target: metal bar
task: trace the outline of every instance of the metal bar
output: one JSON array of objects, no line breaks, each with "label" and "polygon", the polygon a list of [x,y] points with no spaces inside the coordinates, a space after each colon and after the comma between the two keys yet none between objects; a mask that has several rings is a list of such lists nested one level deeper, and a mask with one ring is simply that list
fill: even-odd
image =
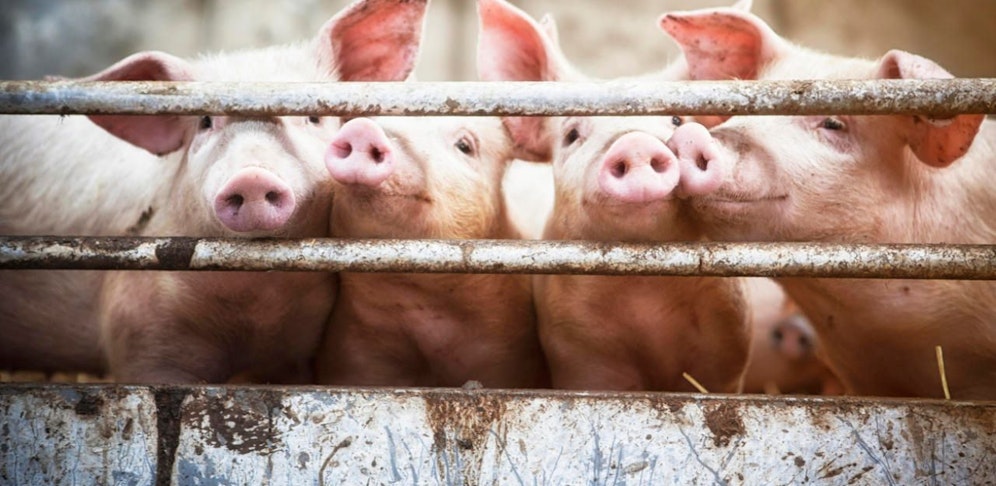
[{"label": "metal bar", "polygon": [[534,115],[764,115],[779,114],[802,115],[846,114],[856,115],[925,113],[941,118],[961,113],[996,113],[996,78],[961,79],[941,80],[854,80],[649,82],[555,83],[416,82],[406,83],[284,83],[132,82],[12,81],[0,82],[0,114],[166,114],[263,116],[286,115],[471,115],[475,116]]},{"label": "metal bar", "polygon": [[609,275],[738,276],[996,280],[996,245],[889,244],[885,245],[816,243],[689,243],[625,244],[573,241],[458,240],[360,240],[326,239],[260,240],[200,238],[0,237],[0,269],[76,269],[286,271],[461,273],[529,273]]}]

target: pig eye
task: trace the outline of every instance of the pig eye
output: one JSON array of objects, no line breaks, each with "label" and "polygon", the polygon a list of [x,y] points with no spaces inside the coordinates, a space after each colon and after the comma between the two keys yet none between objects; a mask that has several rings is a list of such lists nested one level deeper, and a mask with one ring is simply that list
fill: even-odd
[{"label": "pig eye", "polygon": [[209,116],[202,116],[199,122],[199,129],[203,131],[204,130],[210,130],[213,126],[213,119]]},{"label": "pig eye", "polygon": [[564,147],[569,146],[576,142],[580,138],[580,134],[577,128],[573,128],[565,134],[564,143]]},{"label": "pig eye", "polygon": [[475,153],[475,148],[472,140],[465,136],[457,141],[454,146],[462,153],[469,156],[473,156]]},{"label": "pig eye", "polygon": [[837,131],[845,129],[845,124],[840,120],[836,118],[832,117],[828,117],[820,123],[820,128]]},{"label": "pig eye", "polygon": [[683,120],[681,117],[677,116],[673,116],[671,120],[672,124],[676,127],[680,126],[683,124]]},{"label": "pig eye", "polygon": [[308,118],[308,122],[313,125],[320,125],[322,121],[321,117],[315,116],[309,116]]}]

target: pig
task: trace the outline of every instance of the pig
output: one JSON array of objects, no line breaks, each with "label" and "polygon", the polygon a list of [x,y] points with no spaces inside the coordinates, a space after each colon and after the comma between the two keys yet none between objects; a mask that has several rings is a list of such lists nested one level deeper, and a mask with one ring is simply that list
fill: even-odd
[{"label": "pig", "polygon": [[[87,117],[7,117],[2,120],[2,191],[5,202],[0,218],[3,234],[107,235],[218,237],[325,237],[328,233],[332,186],[322,158],[339,125],[335,117],[147,116],[92,115]],[[167,383],[222,382],[237,374],[264,381],[311,381],[310,364],[335,297],[335,275],[315,272],[2,272],[0,290],[12,297],[0,301],[0,352],[5,368],[107,370],[118,381]],[[328,21],[311,42],[213,55],[190,61],[160,52],[142,52],[126,58],[86,80],[233,81],[325,81],[402,80],[410,73],[418,47],[427,0],[358,0]]]},{"label": "pig", "polygon": [[[473,380],[488,388],[522,388],[546,386],[547,374],[536,333],[530,281],[528,275],[415,274],[341,272],[338,298],[318,357],[318,380],[322,384],[382,386],[459,386]],[[511,157],[511,142],[499,119],[490,117],[398,118],[400,117],[356,118],[345,123],[331,144],[325,160],[335,185],[331,227],[333,236],[355,238],[514,239],[523,237],[509,220],[501,192],[501,180]]]},{"label": "pig", "polygon": [[[732,163],[732,175],[713,193],[693,198],[691,207],[702,228],[712,238],[735,241],[805,241],[855,243],[923,243],[992,244],[996,235],[996,194],[986,180],[996,167],[996,127],[979,114],[938,118],[925,115],[732,117],[711,129],[713,158]],[[952,399],[994,399],[996,394],[996,287],[993,282],[880,279],[780,278],[779,282],[804,311],[820,340],[829,365],[849,394],[942,398],[943,390],[934,348],[941,345]],[[747,12],[716,12],[676,12],[663,16],[660,26],[682,46],[692,79],[911,79],[952,78],[951,74],[931,60],[895,49],[874,61],[826,54],[798,46],[778,36],[763,20]]]},{"label": "pig", "polygon": [[[750,327],[747,305],[740,279],[664,277],[540,275],[535,277],[535,298],[539,321],[539,335],[550,369],[553,387],[572,389],[695,391],[683,374],[688,373],[710,391],[733,392],[739,390],[749,351]],[[727,170],[721,163],[697,164],[705,155],[692,153],[695,146],[709,150],[707,129],[680,117],[511,117],[503,119],[516,144],[516,157],[534,161],[551,160],[555,189],[554,206],[543,233],[544,239],[641,242],[698,241],[702,235],[686,215],[683,200],[692,195],[706,195],[719,185]],[[502,0],[478,0],[482,35],[478,56],[484,81],[576,81],[588,79],[569,63],[557,45],[555,24],[549,18],[540,26],[525,13]],[[680,65],[643,79],[672,79]],[[681,159],[676,154],[676,147],[685,147]]]},{"label": "pig", "polygon": [[777,283],[768,278],[749,278],[745,280],[752,313],[752,339],[750,355],[744,379],[743,393],[838,395],[842,392],[840,385],[823,360],[818,338],[811,325],[796,304],[788,297]]}]

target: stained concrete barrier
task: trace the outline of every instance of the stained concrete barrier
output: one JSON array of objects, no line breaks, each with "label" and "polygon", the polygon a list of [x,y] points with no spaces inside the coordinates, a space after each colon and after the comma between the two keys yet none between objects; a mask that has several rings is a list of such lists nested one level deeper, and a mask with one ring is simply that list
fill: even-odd
[{"label": "stained concrete barrier", "polygon": [[434,389],[379,390],[265,387],[152,387],[101,385],[3,385],[0,390],[0,484],[532,484],[778,484],[818,482],[826,484],[987,484],[996,476],[996,403],[852,399],[782,398],[644,393],[616,394]]},{"label": "stained concrete barrier", "polygon": [[996,403],[658,394],[614,394],[438,389],[386,390],[265,387],[135,387],[104,385],[6,385],[0,388],[0,484],[17,484],[707,484],[992,484],[996,471]]}]

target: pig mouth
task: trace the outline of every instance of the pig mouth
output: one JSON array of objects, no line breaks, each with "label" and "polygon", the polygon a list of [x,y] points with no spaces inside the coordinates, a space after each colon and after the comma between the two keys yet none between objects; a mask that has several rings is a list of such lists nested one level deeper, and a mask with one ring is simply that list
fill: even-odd
[{"label": "pig mouth", "polygon": [[715,196],[697,199],[697,204],[710,205],[745,205],[769,203],[778,203],[786,201],[789,195],[769,196],[742,196],[738,195],[720,196]]},{"label": "pig mouth", "polygon": [[774,196],[720,195],[714,195],[710,197],[692,199],[691,204],[692,211],[704,216],[709,216],[725,220],[742,217],[762,211],[771,211],[766,208],[778,207],[786,203],[788,195]]},{"label": "pig mouth", "polygon": [[340,194],[344,196],[348,194],[350,198],[365,203],[370,204],[377,203],[390,204],[390,201],[412,201],[424,204],[433,204],[433,199],[423,192],[407,192],[380,187],[358,186],[346,186],[347,190],[341,190]]},{"label": "pig mouth", "polygon": [[639,201],[629,201],[621,200],[608,196],[585,197],[582,201],[582,205],[587,208],[602,209],[609,208],[609,209],[625,211],[652,211],[666,208],[673,205],[677,205],[680,201],[677,197],[671,195],[666,197]]}]

